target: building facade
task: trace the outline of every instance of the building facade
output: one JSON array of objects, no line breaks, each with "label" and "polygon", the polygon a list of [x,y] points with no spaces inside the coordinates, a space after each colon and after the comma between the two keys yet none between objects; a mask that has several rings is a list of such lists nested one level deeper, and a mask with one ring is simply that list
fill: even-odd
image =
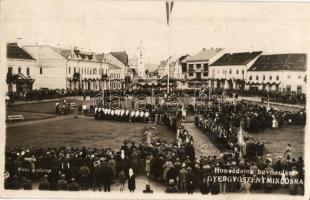
[{"label": "building facade", "polygon": [[253,90],[257,90],[276,91],[283,92],[306,93],[306,79],[307,81],[306,72],[307,58],[306,54],[273,54],[271,55],[261,55],[251,67],[247,72],[247,76],[246,89]]},{"label": "building facade", "polygon": [[102,54],[96,54],[93,52],[88,52],[82,51],[76,48],[69,49],[54,47],[47,45],[31,45],[23,47],[36,58],[38,67],[40,71],[39,75],[35,77],[36,88],[62,89],[75,90],[100,90],[106,88],[107,81],[104,77],[108,75],[108,63]]},{"label": "building facade", "polygon": [[109,76],[110,80],[109,81],[110,85],[110,89],[115,90],[119,90],[124,89],[126,88],[125,79],[126,74],[128,74],[128,55],[127,58],[127,63],[122,59],[120,55],[121,55],[120,52],[116,53],[117,52],[112,52],[110,53],[105,55],[105,59],[106,57],[108,64],[109,62],[109,71],[110,75]]},{"label": "building facade", "polygon": [[185,80],[186,79],[185,87],[183,88],[194,89],[199,89],[203,87],[209,87],[209,82],[210,74],[209,65],[217,58],[221,55],[221,51],[223,51],[223,49],[219,48],[215,48],[207,49],[203,48],[199,53],[193,56],[186,58],[186,69],[183,65],[182,70]]},{"label": "building facade", "polygon": [[35,89],[37,85],[34,78],[39,74],[40,74],[40,70],[37,65],[36,59],[32,57],[30,53],[16,43],[8,43],[7,46],[7,61],[8,69],[6,81],[8,86],[8,92],[16,92],[20,96],[22,96],[33,89]]},{"label": "building facade", "polygon": [[262,52],[258,51],[256,52],[248,52],[230,53],[226,53],[219,58],[209,66],[209,84],[211,88],[235,89],[244,89],[244,87],[247,75],[247,71],[253,64]]}]

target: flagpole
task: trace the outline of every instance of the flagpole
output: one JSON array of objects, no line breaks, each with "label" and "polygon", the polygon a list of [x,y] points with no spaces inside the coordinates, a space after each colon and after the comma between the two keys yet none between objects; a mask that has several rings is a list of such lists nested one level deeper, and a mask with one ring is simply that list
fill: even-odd
[{"label": "flagpole", "polygon": [[170,90],[169,86],[170,70],[170,55],[171,51],[170,53],[171,49],[171,28],[170,26],[171,18],[169,19],[170,21],[168,25],[169,29],[169,44],[168,42],[169,46],[169,53],[168,62],[168,66],[167,81],[167,94],[169,94],[169,88]]}]

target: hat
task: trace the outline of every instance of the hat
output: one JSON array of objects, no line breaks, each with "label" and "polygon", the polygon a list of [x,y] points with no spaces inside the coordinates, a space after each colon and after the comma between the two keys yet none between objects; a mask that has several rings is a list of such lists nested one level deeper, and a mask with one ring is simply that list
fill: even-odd
[{"label": "hat", "polygon": [[169,184],[174,184],[174,180],[172,179],[170,179],[169,182]]},{"label": "hat", "polygon": [[146,112],[145,115],[145,117],[149,117],[149,112]]},{"label": "hat", "polygon": [[61,174],[61,178],[65,178],[65,174]]}]

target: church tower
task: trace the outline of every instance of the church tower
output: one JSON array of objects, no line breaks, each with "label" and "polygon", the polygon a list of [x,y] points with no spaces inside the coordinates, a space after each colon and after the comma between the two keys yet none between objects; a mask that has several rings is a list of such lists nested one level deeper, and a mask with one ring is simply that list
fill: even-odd
[{"label": "church tower", "polygon": [[137,58],[138,62],[138,74],[139,78],[143,78],[142,79],[146,78],[145,75],[145,48],[142,41],[141,40],[140,44],[137,49],[138,50],[138,54]]}]

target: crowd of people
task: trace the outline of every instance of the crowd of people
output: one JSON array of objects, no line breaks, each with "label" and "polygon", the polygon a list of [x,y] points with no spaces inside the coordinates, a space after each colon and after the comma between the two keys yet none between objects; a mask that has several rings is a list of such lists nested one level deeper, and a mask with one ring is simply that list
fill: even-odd
[{"label": "crowd of people", "polygon": [[[51,190],[72,191],[89,190],[110,192],[112,185],[118,184],[120,192],[125,191],[136,192],[135,176],[143,174],[148,178],[166,185],[166,193],[186,193],[191,194],[198,191],[202,194],[221,194],[239,192],[249,193],[258,191],[271,192],[280,189],[287,189],[291,195],[303,194],[304,164],[302,156],[296,159],[291,156],[289,147],[285,155],[287,157],[279,157],[275,159],[270,155],[262,156],[256,154],[252,159],[235,151],[224,151],[219,155],[195,155],[193,136],[180,123],[172,124],[164,121],[170,118],[166,116],[163,120],[165,124],[176,131],[176,139],[172,142],[167,142],[159,138],[156,134],[156,127],[146,127],[144,140],[139,145],[132,142],[125,142],[118,151],[110,148],[81,148],[65,147],[44,149],[40,148],[19,149],[15,148],[7,148],[5,154],[5,189],[21,189],[28,190],[33,189],[33,182],[39,181],[38,190]],[[149,183],[142,193],[153,193]],[[264,177],[279,180],[274,182],[263,182]],[[247,170],[252,172],[246,174]]]},{"label": "crowd of people", "polygon": [[[187,132],[178,133],[175,142],[171,143],[164,141],[157,137],[153,127],[147,127],[145,131],[145,141],[137,145],[133,142],[125,142],[118,151],[110,148],[104,148],[100,149],[94,148],[76,148],[70,147],[50,148],[46,149],[42,148],[33,148],[25,149],[7,148],[5,154],[5,171],[6,169],[5,186],[6,189],[33,189],[33,182],[40,180],[38,187],[39,190],[66,190],[70,191],[89,190],[89,189],[109,192],[113,183],[120,183],[120,191],[124,191],[124,186],[127,182],[129,192],[135,192],[135,176],[142,173],[155,180],[166,182],[170,175],[167,170],[170,169],[172,160],[176,159],[180,162],[190,163],[195,157],[195,153],[192,139]],[[150,186],[147,186],[143,193],[151,193]]]},{"label": "crowd of people", "polygon": [[215,123],[220,122],[228,129],[230,125],[235,127],[239,127],[242,122],[244,130],[251,132],[257,132],[261,130],[272,129],[280,129],[285,126],[295,125],[299,125],[304,126],[306,123],[306,112],[304,108],[298,111],[291,111],[277,110],[272,107],[264,106],[247,102],[240,102],[224,102],[226,103],[218,102],[213,102],[212,105],[209,105],[206,110],[201,109],[200,112],[205,118],[215,120],[214,124]]}]

